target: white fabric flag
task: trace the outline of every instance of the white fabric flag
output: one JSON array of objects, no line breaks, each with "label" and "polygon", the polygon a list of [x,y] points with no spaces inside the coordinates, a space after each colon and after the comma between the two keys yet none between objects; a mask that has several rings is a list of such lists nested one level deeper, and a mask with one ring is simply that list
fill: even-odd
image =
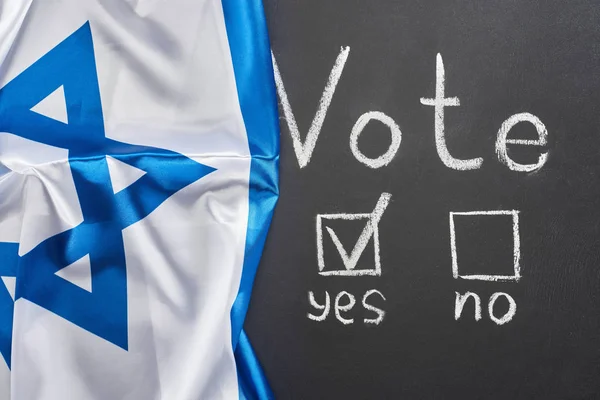
[{"label": "white fabric flag", "polygon": [[154,400],[266,398],[271,396],[242,329],[252,283],[277,197],[278,117],[267,35],[261,0],[0,0],[0,279],[0,399],[22,400],[59,399],[133,399]]}]

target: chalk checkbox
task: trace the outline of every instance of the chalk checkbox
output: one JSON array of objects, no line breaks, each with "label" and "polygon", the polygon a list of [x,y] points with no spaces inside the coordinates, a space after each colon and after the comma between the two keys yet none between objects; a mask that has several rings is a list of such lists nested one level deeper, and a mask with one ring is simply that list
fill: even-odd
[{"label": "chalk checkbox", "polygon": [[[490,211],[450,212],[449,217],[452,266],[453,277],[469,280],[496,281],[517,281],[521,278],[520,269],[520,247],[519,224],[519,212],[515,210],[498,210]],[[481,251],[482,244],[488,246],[486,253],[489,259],[481,263],[501,264],[501,273],[489,273],[489,271],[473,271],[473,259],[482,256]],[[476,232],[468,232],[470,228],[484,222],[488,224],[492,222],[503,228],[498,231],[486,229],[483,223]],[[476,235],[471,237],[475,239],[470,242],[460,235],[467,236],[469,234]],[[501,235],[501,240],[487,240],[494,235]]]},{"label": "chalk checkbox", "polygon": [[[388,193],[382,193],[374,209],[371,213],[367,213],[349,214],[345,213],[331,214],[317,214],[316,219],[317,254],[319,274],[326,276],[328,275],[347,276],[360,276],[362,275],[381,276],[381,266],[379,250],[379,236],[378,225],[381,218],[390,201],[391,195]],[[359,220],[365,220],[365,225],[360,235],[351,248],[352,250],[348,252],[336,233],[331,227],[324,227],[333,242],[338,253],[344,265],[344,269],[340,270],[329,270],[325,271],[325,264],[323,238],[323,220],[344,220],[348,221]],[[358,261],[365,250],[372,237],[374,245],[374,268],[368,269],[355,269]]]}]

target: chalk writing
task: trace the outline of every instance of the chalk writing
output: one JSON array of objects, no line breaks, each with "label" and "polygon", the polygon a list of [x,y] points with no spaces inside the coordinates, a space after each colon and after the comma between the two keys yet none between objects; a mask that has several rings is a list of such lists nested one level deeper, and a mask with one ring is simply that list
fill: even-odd
[{"label": "chalk writing", "polygon": [[[515,210],[495,210],[492,211],[450,212],[449,216],[450,236],[450,242],[452,262],[452,271],[455,279],[459,278],[469,280],[498,281],[519,281],[520,277],[520,246],[519,223],[519,212]],[[455,223],[455,216],[508,216],[512,218],[513,234],[513,265],[514,275],[501,275],[481,274],[463,275],[459,274],[459,266],[456,242]]]},{"label": "chalk writing", "polygon": [[[516,302],[511,296],[503,292],[497,292],[491,296],[488,302],[488,312],[490,320],[491,320],[499,326],[511,321],[516,313]],[[468,292],[461,294],[459,292],[455,292],[455,320],[457,320],[461,317],[465,304],[469,298],[473,298],[474,308],[474,318],[476,322],[482,319],[481,311],[481,299],[476,293]],[[509,304],[509,309],[503,316],[499,318],[494,315],[493,309],[495,304],[499,297],[505,297]]]},{"label": "chalk writing", "polygon": [[462,296],[459,292],[455,292],[456,296],[455,301],[455,320],[457,320],[461,317],[464,307],[466,303],[469,298],[473,298],[475,315],[474,317],[477,322],[481,319],[481,300],[479,296],[475,293],[467,292]]},{"label": "chalk writing", "polygon": [[284,114],[293,142],[293,146],[300,168],[304,168],[309,163],[329,107],[341,76],[350,51],[350,47],[342,47],[331,71],[316,112],[303,144],[300,134],[284,85],[276,60],[273,54],[272,55],[276,87],[280,98]]},{"label": "chalk writing", "polygon": [[367,310],[377,313],[377,318],[371,319],[367,318],[363,319],[365,324],[372,324],[379,325],[383,320],[385,315],[384,311],[367,303],[367,299],[373,294],[378,294],[383,300],[387,300],[382,293],[375,289],[373,289],[366,292],[363,297],[362,301],[363,307]]},{"label": "chalk writing", "polygon": [[[347,314],[353,309],[356,304],[356,300],[354,295],[346,291],[341,291],[336,296],[334,302],[334,310],[335,318],[344,325],[350,325],[354,323],[354,318],[349,318]],[[385,311],[366,302],[372,295],[377,294],[385,301],[386,299],[382,293],[374,288],[365,292],[362,298],[362,305],[365,310],[372,312],[376,314],[376,318],[363,318],[364,325],[379,325],[384,319],[385,315]],[[316,300],[313,292],[309,290],[308,295],[310,306],[317,310],[323,311],[320,315],[316,315],[309,312],[307,315],[308,319],[318,322],[322,322],[326,320],[330,313],[330,294],[325,290],[325,304],[319,304]],[[347,298],[347,302],[343,303],[343,298]]]},{"label": "chalk writing", "polygon": [[[375,111],[371,111],[360,116],[352,129],[350,139],[350,147],[353,154],[357,160],[371,168],[377,169],[387,165],[391,162],[400,146],[402,134],[400,129],[393,119],[381,112]],[[364,128],[371,120],[375,120],[379,121],[385,125],[390,129],[391,137],[391,142],[387,151],[383,154],[375,159],[367,157],[358,149],[358,139]]]},{"label": "chalk writing", "polygon": [[[381,270],[379,236],[378,224],[391,198],[391,194],[387,193],[382,193],[374,209],[371,213],[350,214],[343,213],[335,214],[318,214],[316,218],[317,256],[319,270],[321,275],[356,276],[365,275],[380,276]],[[325,271],[324,248],[323,243],[322,220],[366,220],[366,223],[356,243],[349,255],[335,232],[329,227],[325,227],[334,244],[342,260],[345,269]],[[374,268],[370,269],[355,269],[357,263],[371,238],[373,238],[374,246]]]},{"label": "chalk writing", "polygon": [[[512,320],[516,312],[516,302],[511,296],[506,293],[498,292],[493,294],[490,298],[488,305],[488,310],[490,318],[494,322],[499,325],[502,325]],[[509,304],[509,309],[503,317],[499,318],[495,317],[493,312],[493,308],[496,301],[500,296],[504,297],[508,300]]]},{"label": "chalk writing", "polygon": [[[518,282],[521,278],[521,251],[519,227],[519,210],[493,210],[483,211],[449,212],[451,266],[454,279],[473,280],[496,282]],[[323,276],[381,276],[381,261],[379,235],[379,223],[391,199],[392,194],[384,192],[380,196],[373,210],[367,213],[346,213],[316,214],[316,229],[318,273]],[[511,218],[512,226],[513,258],[512,274],[461,274],[456,234],[455,219],[465,217],[494,216]],[[306,167],[310,162],[331,103],[349,57],[350,47],[341,47],[333,65],[306,136],[302,139],[275,56],[272,56],[276,87],[285,119],[291,136],[293,148],[300,168]],[[355,159],[369,168],[378,169],[389,165],[400,149],[403,133],[394,119],[380,111],[368,111],[359,116],[349,135],[350,150]],[[499,161],[512,171],[529,173],[537,171],[544,166],[548,159],[548,150],[541,150],[536,163],[524,164],[515,161],[508,155],[508,146],[531,146],[544,147],[548,145],[548,130],[539,117],[527,112],[513,114],[503,122],[497,134],[495,145],[495,151]],[[461,103],[458,96],[446,96],[446,71],[442,55],[438,53],[436,57],[435,94],[432,98],[425,97],[419,98],[422,105],[433,107],[434,115],[434,134],[437,153],[445,167],[460,171],[481,169],[484,159],[480,157],[465,159],[455,157],[448,151],[445,127],[445,107],[459,107]],[[339,292],[332,302],[329,292],[325,291],[322,304],[317,301],[313,292],[308,291],[309,304],[317,313],[306,313],[309,319],[318,322],[326,321],[332,308],[336,319],[344,325],[352,325],[356,320],[349,315],[357,303],[354,295],[346,291]],[[358,143],[368,124],[374,121],[384,124],[390,131],[390,144],[379,157],[367,157],[361,150]],[[516,302],[508,293],[495,292],[488,301],[489,319],[499,326],[510,322],[516,314]],[[355,243],[351,248],[344,245],[333,227],[325,225],[332,220],[364,221],[365,225]],[[463,294],[455,291],[454,318],[459,321],[471,298],[474,308],[474,320],[482,320],[482,306],[480,296],[476,293],[468,291]],[[371,289],[362,296],[362,305],[365,310],[375,314],[363,319],[364,324],[378,325],[384,320],[386,312],[368,302],[371,297],[376,295],[386,302],[384,295],[378,289]],[[537,139],[508,138],[510,132],[519,122],[528,122],[536,128]],[[343,265],[343,269],[327,268],[323,241],[330,238]],[[366,268],[357,266],[371,239],[373,239],[373,265]],[[501,316],[494,315],[494,305],[502,296],[508,303],[508,310]]]},{"label": "chalk writing", "polygon": [[[370,111],[359,116],[350,133],[350,149],[356,159],[368,167],[376,169],[386,166],[393,160],[400,146],[402,134],[398,124],[390,117],[379,111]],[[303,143],[276,59],[272,56],[276,87],[281,103],[283,112],[292,140],[293,147],[300,168],[306,167],[310,161],[326,116],[349,55],[350,47],[341,47],[322,94],[315,114],[307,134]],[[533,172],[540,169],[545,163],[548,157],[548,152],[542,152],[536,164],[520,164],[511,159],[507,152],[507,145],[547,146],[548,131],[539,118],[532,114],[524,112],[513,115],[504,121],[498,133],[495,147],[498,160],[512,170],[519,172]],[[460,159],[452,156],[447,147],[445,132],[445,107],[460,107],[460,100],[457,96],[445,97],[445,69],[442,56],[439,52],[436,56],[436,73],[435,98],[420,97],[421,104],[434,107],[434,130],[437,154],[446,167],[456,170],[463,171],[479,169],[483,162],[483,158]],[[364,155],[358,147],[358,139],[366,125],[373,119],[380,121],[390,129],[392,140],[386,152],[377,158],[370,158]],[[535,140],[507,139],[508,132],[519,122],[529,122],[535,126],[539,137]]]},{"label": "chalk writing", "polygon": [[482,157],[466,160],[457,159],[452,156],[447,149],[444,130],[445,129],[444,118],[444,108],[451,106],[459,106],[460,104],[458,97],[445,98],[445,71],[442,56],[438,53],[436,59],[436,89],[435,98],[421,98],[422,105],[434,106],[434,122],[436,146],[439,157],[447,167],[458,170],[470,170],[480,168],[483,162]]},{"label": "chalk writing", "polygon": [[307,314],[308,318],[315,321],[324,321],[327,317],[329,313],[330,309],[330,297],[327,291],[325,293],[325,304],[321,305],[316,302],[313,292],[310,290],[308,294],[310,305],[318,310],[323,310],[323,313],[319,316],[314,315],[310,313]]},{"label": "chalk writing", "polygon": [[[354,296],[346,291],[342,291],[336,296],[335,303],[335,314],[337,319],[345,325],[353,324],[354,320],[353,318],[349,319],[342,317],[341,312],[346,312],[351,310],[354,306],[356,302]],[[348,303],[344,305],[340,305],[340,301],[344,295],[348,298]]]},{"label": "chalk writing", "polygon": [[[540,153],[537,164],[520,164],[513,161],[507,154],[507,144],[538,146],[546,146],[548,133],[545,126],[539,118],[529,113],[521,113],[513,115],[504,121],[497,135],[496,148],[496,152],[500,161],[514,171],[525,172],[532,172],[541,168],[545,163],[548,156],[548,152]],[[534,125],[538,134],[538,140],[507,139],[508,132],[519,122],[528,122]]]}]

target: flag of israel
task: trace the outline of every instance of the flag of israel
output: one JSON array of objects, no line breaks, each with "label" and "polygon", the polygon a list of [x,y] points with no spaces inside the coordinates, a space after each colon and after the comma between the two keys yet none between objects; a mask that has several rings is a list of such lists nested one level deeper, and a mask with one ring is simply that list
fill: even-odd
[{"label": "flag of israel", "polygon": [[271,396],[242,328],[253,280],[278,194],[278,118],[268,39],[261,0],[0,0],[0,287],[0,399],[23,400],[85,399],[176,400],[258,398]]}]

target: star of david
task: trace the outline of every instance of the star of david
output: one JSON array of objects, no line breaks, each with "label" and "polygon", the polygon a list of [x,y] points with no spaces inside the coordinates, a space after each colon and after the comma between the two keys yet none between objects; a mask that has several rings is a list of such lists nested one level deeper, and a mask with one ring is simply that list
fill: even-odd
[{"label": "star of david", "polygon": [[[127,295],[126,264],[122,230],[146,217],[168,198],[183,188],[211,173],[214,169],[175,152],[164,149],[122,143],[106,137],[90,25],[86,23],[11,81],[0,89],[0,136],[5,132],[34,141],[68,150],[68,161],[83,216],[83,222],[75,227],[46,239],[26,254],[19,256],[17,243],[0,243],[0,276],[16,278],[15,300],[23,298],[124,349],[128,350]],[[14,301],[7,288],[0,284],[0,351],[10,368]],[[111,180],[107,156],[142,170],[146,173],[129,186],[115,193]],[[68,120],[62,122],[32,111],[34,106],[61,87],[64,91]],[[89,291],[60,277],[56,273],[84,257],[89,257],[91,276],[91,287]]]}]

